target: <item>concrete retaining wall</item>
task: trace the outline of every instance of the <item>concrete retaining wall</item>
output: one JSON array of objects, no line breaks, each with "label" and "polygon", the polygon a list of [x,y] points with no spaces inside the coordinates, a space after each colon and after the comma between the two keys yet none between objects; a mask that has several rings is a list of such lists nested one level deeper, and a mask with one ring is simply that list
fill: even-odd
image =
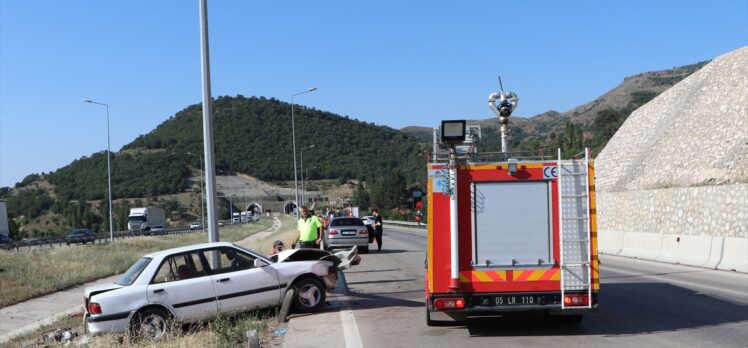
[{"label": "concrete retaining wall", "polygon": [[748,273],[748,184],[727,185],[616,192],[601,192],[597,194],[599,248],[602,253],[726,270],[733,270]]}]

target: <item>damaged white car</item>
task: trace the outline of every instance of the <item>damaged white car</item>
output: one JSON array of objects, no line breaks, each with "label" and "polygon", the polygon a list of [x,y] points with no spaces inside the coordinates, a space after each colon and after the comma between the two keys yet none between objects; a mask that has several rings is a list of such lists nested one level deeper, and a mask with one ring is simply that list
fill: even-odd
[{"label": "damaged white car", "polygon": [[354,249],[340,258],[328,253],[306,253],[302,250],[289,250],[274,256],[274,260],[231,243],[219,242],[201,244],[165,250],[146,255],[136,261],[116,283],[93,286],[85,289],[86,327],[90,333],[123,333],[129,330],[134,334],[157,340],[167,331],[169,320],[184,323],[197,321],[221,314],[230,314],[267,307],[280,306],[287,289],[295,289],[294,308],[301,312],[317,312],[324,306],[327,289],[335,288],[338,268],[346,266],[358,258]]}]

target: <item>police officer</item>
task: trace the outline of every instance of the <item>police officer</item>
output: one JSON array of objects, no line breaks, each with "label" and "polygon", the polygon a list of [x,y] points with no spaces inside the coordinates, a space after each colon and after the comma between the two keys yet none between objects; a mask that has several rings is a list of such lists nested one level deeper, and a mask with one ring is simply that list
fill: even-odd
[{"label": "police officer", "polygon": [[319,220],[314,216],[310,215],[308,208],[305,206],[300,206],[300,218],[297,223],[297,231],[300,233],[294,242],[295,246],[298,242],[299,248],[318,248],[320,243],[320,238],[319,231],[321,224]]}]

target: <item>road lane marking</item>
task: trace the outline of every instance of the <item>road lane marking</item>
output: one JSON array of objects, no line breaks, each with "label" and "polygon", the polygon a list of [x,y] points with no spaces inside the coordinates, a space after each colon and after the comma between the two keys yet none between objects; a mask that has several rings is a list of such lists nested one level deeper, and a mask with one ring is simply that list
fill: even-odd
[{"label": "road lane marking", "polygon": [[346,309],[340,311],[341,324],[342,326],[345,345],[348,348],[362,348],[363,346],[354,314],[350,304],[350,297],[348,296],[349,290],[344,272],[340,271],[336,288],[341,287],[344,294],[346,295],[341,299],[346,305]]},{"label": "road lane marking", "polygon": [[[693,288],[710,290],[714,293],[724,293],[741,298],[746,298],[746,293],[743,291],[736,291],[693,282],[678,280],[661,276],[643,274],[636,272],[628,271],[607,265],[602,267],[603,271],[607,270],[634,276],[655,280],[661,282],[679,285],[693,290]],[[605,279],[609,277],[601,277],[601,279]]]},{"label": "road lane marking", "polygon": [[348,348],[362,348],[363,346],[354,314],[352,309],[340,311],[340,315],[342,324],[345,346]]}]

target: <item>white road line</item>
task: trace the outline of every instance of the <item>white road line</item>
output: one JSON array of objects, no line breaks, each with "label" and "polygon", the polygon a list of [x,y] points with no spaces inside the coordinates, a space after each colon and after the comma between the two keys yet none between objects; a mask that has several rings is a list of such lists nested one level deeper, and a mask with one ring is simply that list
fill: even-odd
[{"label": "white road line", "polygon": [[359,332],[354,313],[350,305],[350,297],[348,296],[349,290],[344,272],[340,271],[339,270],[336,288],[342,291],[346,295],[341,298],[342,302],[346,304],[346,309],[340,311],[341,326],[342,326],[345,345],[348,348],[362,348],[363,344]]},{"label": "white road line", "polygon": [[634,275],[654,280],[665,283],[677,284],[688,288],[705,289],[717,293],[724,293],[741,298],[746,298],[746,291],[736,291],[728,289],[716,287],[699,283],[678,280],[661,276],[647,275],[636,272],[628,271],[607,265],[602,268],[615,272],[630,275]]},{"label": "white road line", "polygon": [[352,309],[348,308],[350,309],[340,311],[340,317],[341,319],[345,345],[348,348],[362,348],[363,346],[361,338],[358,329],[355,317]]}]

